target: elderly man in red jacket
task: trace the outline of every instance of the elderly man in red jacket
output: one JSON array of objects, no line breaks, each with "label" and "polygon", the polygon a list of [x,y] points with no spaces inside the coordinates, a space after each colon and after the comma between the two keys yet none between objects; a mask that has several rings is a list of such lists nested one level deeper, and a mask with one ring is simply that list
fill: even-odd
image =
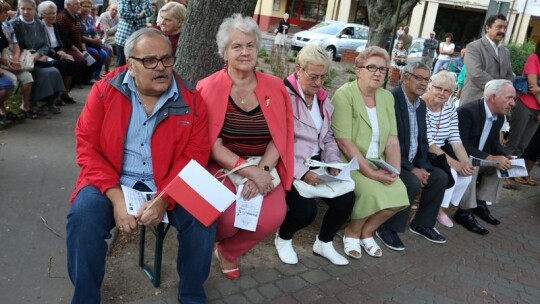
[{"label": "elderly man in red jacket", "polygon": [[146,28],[134,33],[126,42],[124,48],[128,66],[121,67],[93,86],[75,129],[77,161],[81,169],[73,196],[67,224],[68,273],[74,286],[73,303],[100,303],[100,288],[105,272],[106,239],[111,237],[110,231],[115,225],[124,233],[136,231],[139,225],[157,225],[167,211],[169,221],[178,231],[179,242],[177,268],[181,279],[178,289],[178,299],[183,303],[204,303],[206,299],[203,284],[209,275],[212,248],[215,238],[215,225],[206,227],[168,196],[164,195],[153,204],[146,202],[135,216],[128,215],[120,184],[142,191],[155,191],[159,194],[192,158],[204,166],[208,163],[210,151],[207,126],[207,114],[204,102],[200,94],[173,72],[174,59],[170,42],[158,30]]}]

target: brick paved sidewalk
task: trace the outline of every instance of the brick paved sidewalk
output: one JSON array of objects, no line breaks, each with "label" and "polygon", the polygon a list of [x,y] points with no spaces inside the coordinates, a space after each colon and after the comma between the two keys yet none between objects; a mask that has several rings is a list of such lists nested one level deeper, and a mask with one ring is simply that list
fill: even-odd
[{"label": "brick paved sidewalk", "polygon": [[[497,227],[486,224],[491,233],[485,236],[475,235],[458,225],[453,228],[439,228],[440,232],[449,240],[445,245],[433,244],[407,231],[402,237],[406,247],[405,252],[395,252],[383,246],[383,258],[372,258],[366,254],[358,261],[354,260],[347,266],[338,267],[331,264],[324,259],[311,254],[311,241],[296,245],[300,260],[299,265],[285,265],[277,260],[277,254],[270,239],[259,245],[266,251],[267,258],[254,258],[250,252],[241,262],[242,278],[234,281],[223,278],[213,260],[213,271],[206,288],[210,303],[376,303],[537,303],[540,296],[540,187],[525,187],[519,191],[503,190],[501,203],[490,208],[492,212],[503,223]],[[160,294],[131,304],[151,303],[176,303],[176,288],[171,288]],[[341,251],[342,242],[336,238],[333,243]],[[534,172],[537,179],[540,170],[536,168]]]}]

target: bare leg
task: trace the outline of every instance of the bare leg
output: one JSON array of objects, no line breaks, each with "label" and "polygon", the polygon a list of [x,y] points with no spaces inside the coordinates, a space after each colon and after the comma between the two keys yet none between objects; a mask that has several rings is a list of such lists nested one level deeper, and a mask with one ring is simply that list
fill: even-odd
[{"label": "bare leg", "polygon": [[400,209],[396,208],[385,209],[381,210],[367,218],[362,228],[360,235],[361,239],[372,237],[376,229],[382,224],[396,213]]},{"label": "bare leg", "polygon": [[26,83],[28,84],[23,84],[21,88],[22,94],[22,106],[21,108],[26,111],[30,109],[30,98],[32,87],[32,83]]}]

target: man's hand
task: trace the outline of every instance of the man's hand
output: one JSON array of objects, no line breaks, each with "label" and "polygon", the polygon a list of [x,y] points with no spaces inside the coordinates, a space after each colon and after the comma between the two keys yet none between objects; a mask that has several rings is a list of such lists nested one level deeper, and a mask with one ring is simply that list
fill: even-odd
[{"label": "man's hand", "polygon": [[509,158],[505,156],[500,156],[489,155],[486,159],[491,161],[495,161],[499,162],[499,165],[496,167],[500,170],[509,170],[512,166]]},{"label": "man's hand", "polygon": [[458,171],[459,175],[464,176],[469,176],[473,175],[477,167],[473,166],[469,163],[467,163]]},{"label": "man's hand", "polygon": [[129,233],[137,230],[137,223],[134,217],[128,214],[127,211],[124,197],[122,192],[120,188],[110,188],[105,193],[106,195],[112,203],[113,207],[113,214],[115,221],[116,225],[121,232]]},{"label": "man's hand", "polygon": [[422,188],[426,186],[427,185],[430,174],[428,171],[422,168],[413,168],[411,172],[419,179]]},{"label": "man's hand", "polygon": [[135,217],[139,225],[143,225],[147,226],[159,224],[162,220],[167,208],[169,204],[167,201],[162,198],[158,198],[156,202],[152,204],[153,200],[148,201],[143,204],[138,211]]}]

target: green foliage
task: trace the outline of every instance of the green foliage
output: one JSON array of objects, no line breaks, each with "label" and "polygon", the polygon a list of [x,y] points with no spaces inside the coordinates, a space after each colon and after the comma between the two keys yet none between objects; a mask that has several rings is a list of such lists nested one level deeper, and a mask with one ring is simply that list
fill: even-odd
[{"label": "green foliage", "polygon": [[274,51],[271,53],[269,58],[270,60],[269,64],[273,75],[277,77],[282,79],[290,74],[290,67],[289,62],[290,58],[288,56],[288,48],[287,46],[282,50],[278,51]]},{"label": "green foliage", "polygon": [[356,79],[356,77],[352,76],[348,78],[348,82],[355,81]]},{"label": "green foliage", "polygon": [[337,70],[332,68],[328,71],[327,76],[325,80],[324,85],[325,86],[330,86],[330,85],[334,79],[338,74]]},{"label": "green foliage", "polygon": [[527,58],[530,54],[534,53],[535,45],[531,40],[527,42],[522,44],[510,43],[508,46],[510,52],[511,62],[513,72],[517,75],[522,75],[523,67]]},{"label": "green foliage", "polygon": [[265,58],[269,57],[269,55],[265,47],[263,46],[262,46],[258,53],[258,57],[261,58]]},{"label": "green foliage", "polygon": [[351,66],[348,66],[345,71],[347,72],[345,73],[354,74],[355,74],[355,68]]}]

